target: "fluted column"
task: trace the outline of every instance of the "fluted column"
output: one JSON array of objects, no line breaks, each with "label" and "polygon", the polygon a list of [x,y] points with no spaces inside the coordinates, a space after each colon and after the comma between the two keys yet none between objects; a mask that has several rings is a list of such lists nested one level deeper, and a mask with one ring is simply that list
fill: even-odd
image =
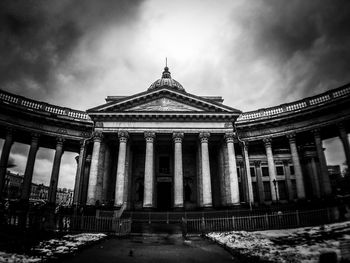
[{"label": "fluted column", "polygon": [[146,140],[146,151],[145,164],[144,185],[144,194],[143,207],[146,208],[153,208],[154,204],[153,200],[154,192],[153,194],[154,188],[154,145],[155,133],[153,132],[145,132],[144,136]]},{"label": "fluted column", "polygon": [[259,160],[255,161],[254,160],[254,165],[256,169],[256,179],[258,190],[259,198],[259,202],[262,203],[265,201],[265,197],[263,181],[262,178],[261,169],[260,164],[261,166],[261,161],[257,161]]},{"label": "fluted column", "polygon": [[49,203],[55,204],[56,202],[56,196],[58,183],[61,160],[63,153],[63,145],[64,139],[58,136],[56,144],[56,149],[53,164],[50,182],[49,192],[49,196],[48,199]]},{"label": "fluted column", "polygon": [[22,187],[21,199],[24,200],[29,200],[30,195],[33,172],[36,156],[39,145],[39,134],[34,133],[32,136],[30,148],[27,160],[24,176]]},{"label": "fluted column", "polygon": [[339,136],[342,142],[346,159],[347,167],[348,165],[348,170],[350,170],[350,148],[349,144],[348,135],[344,126],[343,123],[338,123]]},{"label": "fluted column", "polygon": [[4,144],[2,150],[0,161],[0,199],[2,198],[3,190],[4,190],[5,180],[8,162],[9,157],[11,149],[13,142],[13,133],[12,129],[7,129],[7,131]]},{"label": "fluted column", "polygon": [[184,135],[184,134],[180,132],[175,132],[177,133],[173,133],[174,147],[174,165],[175,163],[174,172],[174,207],[177,208],[183,208],[184,204],[183,187],[183,171],[182,150],[182,142]]},{"label": "fluted column", "polygon": [[212,196],[211,183],[210,168],[209,153],[208,146],[208,142],[210,135],[211,134],[207,132],[203,132],[199,134],[199,136],[201,143],[201,155],[202,179],[203,207],[212,207]]},{"label": "fluted column", "polygon": [[244,165],[245,169],[245,180],[241,181],[246,183],[245,187],[243,189],[245,188],[247,192],[245,193],[247,197],[247,200],[245,200],[249,203],[253,203],[254,202],[254,198],[252,184],[251,174],[250,169],[250,165],[248,149],[248,142],[245,142],[242,144],[243,148]]},{"label": "fluted column", "polygon": [[75,182],[73,200],[73,204],[75,205],[80,204],[81,200],[81,191],[83,182],[83,169],[84,161],[86,150],[86,144],[85,140],[81,140],[80,143],[80,147],[79,154],[77,157],[76,155],[77,167]]},{"label": "fluted column", "polygon": [[117,168],[117,173],[115,191],[115,198],[114,205],[117,206],[122,206],[124,201],[124,189],[126,172],[125,168],[126,162],[126,151],[127,141],[129,137],[128,133],[125,131],[121,131],[118,133],[119,143],[118,161]]},{"label": "fluted column", "polygon": [[87,205],[95,205],[97,200],[96,197],[96,190],[98,178],[98,166],[100,153],[100,149],[102,138],[102,133],[100,132],[95,132],[94,135],[93,142],[94,140],[93,149],[91,162],[90,171],[88,185],[87,201]]},{"label": "fluted column", "polygon": [[300,161],[296,144],[296,133],[292,133],[287,135],[288,140],[290,145],[291,155],[293,163],[296,181],[297,195],[298,200],[299,199],[304,199],[305,197],[305,190],[303,176]]},{"label": "fluted column", "polygon": [[[273,184],[274,180],[276,180],[276,172],[273,155],[271,142],[271,138],[264,138],[263,140],[265,147],[267,157],[269,174],[270,183],[271,191],[271,196],[273,201],[277,201],[279,199],[278,192],[278,185],[276,181],[276,186]],[[276,190],[277,188],[277,194],[276,192],[275,188]]]},{"label": "fluted column", "polygon": [[102,185],[103,193],[102,198],[105,202],[110,200],[111,198],[109,193],[111,188],[109,185],[111,181],[111,172],[110,174],[111,166],[111,158],[110,147],[107,143],[105,146],[104,171],[103,174],[103,187]]},{"label": "fluted column", "polygon": [[326,160],[323,147],[322,145],[322,141],[319,128],[318,129],[313,130],[313,131],[315,142],[317,153],[319,160],[321,171],[321,176],[319,176],[319,179],[321,179],[322,194],[326,196],[331,194],[332,193],[330,181],[327,166]]},{"label": "fluted column", "polygon": [[240,202],[239,189],[237,172],[236,159],[234,145],[234,137],[235,137],[233,132],[229,132],[224,135],[224,136],[227,146],[228,159],[229,173],[230,193],[231,200],[229,201],[228,205],[239,204]]}]

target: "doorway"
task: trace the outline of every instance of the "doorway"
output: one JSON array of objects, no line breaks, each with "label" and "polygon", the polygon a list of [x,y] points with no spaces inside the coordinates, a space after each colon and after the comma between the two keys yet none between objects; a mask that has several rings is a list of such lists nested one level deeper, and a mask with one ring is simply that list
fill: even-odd
[{"label": "doorway", "polygon": [[169,210],[172,208],[171,195],[171,182],[158,182],[157,185],[157,209],[160,210]]}]

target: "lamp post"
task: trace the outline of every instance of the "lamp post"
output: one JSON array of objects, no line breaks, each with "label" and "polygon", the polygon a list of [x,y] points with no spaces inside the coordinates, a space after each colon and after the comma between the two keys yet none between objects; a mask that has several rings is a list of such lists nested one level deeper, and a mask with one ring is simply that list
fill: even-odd
[{"label": "lamp post", "polygon": [[273,181],[273,183],[276,196],[276,201],[278,204],[279,200],[279,199],[277,191],[277,183],[276,179],[273,179],[272,183]]}]

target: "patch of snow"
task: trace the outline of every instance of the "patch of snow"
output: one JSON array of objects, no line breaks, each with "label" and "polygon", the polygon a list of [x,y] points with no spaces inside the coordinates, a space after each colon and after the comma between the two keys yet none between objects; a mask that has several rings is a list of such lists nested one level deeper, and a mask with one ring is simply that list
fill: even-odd
[{"label": "patch of snow", "polygon": [[246,256],[253,257],[258,257],[263,260],[267,260],[273,262],[318,262],[320,253],[332,251],[336,253],[339,259],[341,257],[340,244],[339,240],[350,239],[350,221],[345,222],[313,227],[308,227],[292,229],[273,230],[249,232],[243,231],[221,232],[217,232],[206,234],[209,238],[217,242],[230,248],[234,251]]},{"label": "patch of snow", "polygon": [[32,252],[36,255],[35,256],[25,255],[13,253],[0,252],[0,262],[13,263],[34,263],[46,261],[46,260],[51,258],[55,258],[61,255],[65,255],[73,253],[83,246],[99,240],[107,236],[104,234],[99,234],[84,233],[82,234],[72,235],[68,235],[64,236],[60,239],[52,239],[40,242],[36,247],[32,248]]}]

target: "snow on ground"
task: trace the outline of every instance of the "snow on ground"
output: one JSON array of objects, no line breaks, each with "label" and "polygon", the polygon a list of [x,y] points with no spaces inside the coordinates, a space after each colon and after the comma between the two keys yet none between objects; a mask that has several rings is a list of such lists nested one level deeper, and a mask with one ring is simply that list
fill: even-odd
[{"label": "snow on ground", "polygon": [[36,247],[32,248],[32,255],[24,255],[12,253],[0,252],[0,262],[17,263],[21,262],[25,263],[42,262],[48,259],[57,258],[60,256],[67,255],[76,252],[80,248],[87,245],[100,240],[107,236],[104,234],[96,234],[85,233],[81,234],[71,235],[66,235],[59,239],[52,239],[40,242]]},{"label": "snow on ground", "polygon": [[292,229],[274,230],[248,232],[244,231],[218,232],[206,234],[208,237],[218,243],[229,247],[233,252],[244,256],[258,258],[262,260],[267,260],[273,262],[318,262],[320,254],[324,252],[334,251],[340,260],[341,256],[340,245],[341,240],[350,240],[350,221],[314,227],[309,227]]}]

